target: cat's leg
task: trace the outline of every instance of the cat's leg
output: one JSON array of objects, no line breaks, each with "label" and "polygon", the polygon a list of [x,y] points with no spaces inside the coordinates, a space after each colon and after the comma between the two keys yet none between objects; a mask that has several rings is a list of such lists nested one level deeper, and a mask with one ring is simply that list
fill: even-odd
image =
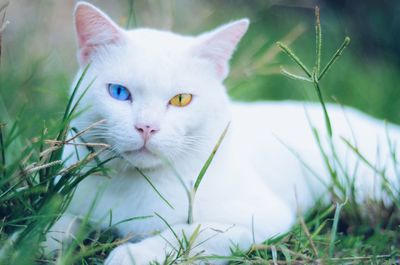
[{"label": "cat's leg", "polygon": [[[293,215],[284,208],[281,213],[271,212],[263,218],[258,220],[257,225],[250,222],[246,225],[238,225],[215,223],[191,224],[185,224],[175,225],[158,235],[143,240],[137,243],[128,243],[120,246],[113,250],[105,262],[106,265],[141,265],[148,264],[153,261],[158,261],[161,265],[169,254],[176,255],[177,251],[181,248],[185,251],[189,248],[181,239],[186,238],[188,241],[196,231],[200,225],[200,232],[191,244],[189,253],[185,253],[186,257],[192,257],[200,252],[202,257],[215,255],[220,256],[229,256],[231,253],[230,247],[234,245],[246,250],[255,242],[261,242],[273,236],[276,236],[289,230],[294,220]],[[210,258],[211,264],[225,264],[230,260],[217,259],[213,260]],[[268,226],[273,221],[275,225]],[[205,262],[195,262],[203,264]],[[181,243],[177,239],[181,240]]]},{"label": "cat's leg", "polygon": [[79,228],[80,219],[77,217],[66,213],[59,218],[49,231],[46,236],[45,249],[46,254],[56,254],[55,251],[61,251],[65,245],[70,243],[74,236],[77,232]]},{"label": "cat's leg", "polygon": [[[184,225],[184,224],[172,226],[173,233],[171,230],[164,231],[159,235],[151,237],[137,243],[128,243],[120,246],[113,250],[105,262],[106,265],[141,265],[148,264],[154,260],[162,264],[170,252],[173,258],[180,246],[180,244],[174,234],[175,233],[181,241],[183,237],[183,233],[188,240],[192,236],[199,224]],[[214,223],[200,225],[200,232],[192,246],[188,254],[189,257],[201,252],[203,256],[213,255],[226,256],[230,255],[230,246],[236,244],[245,249],[249,247],[253,241],[251,228],[240,226],[227,225]],[[222,262],[215,260],[211,260],[214,265]],[[188,246],[183,246],[184,250]]]}]

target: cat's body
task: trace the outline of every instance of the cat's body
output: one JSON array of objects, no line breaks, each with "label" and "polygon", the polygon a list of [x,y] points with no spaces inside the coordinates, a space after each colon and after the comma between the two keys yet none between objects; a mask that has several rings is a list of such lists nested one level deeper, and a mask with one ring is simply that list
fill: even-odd
[{"label": "cat's body", "polygon": [[[331,176],[325,163],[316,137],[313,132],[314,126],[325,153],[328,157],[332,156],[329,144],[327,129],[321,105],[316,103],[296,102],[267,102],[234,104],[233,110],[234,116],[238,121],[238,125],[235,131],[237,148],[250,162],[258,174],[277,195],[287,203],[292,210],[298,207],[302,210],[306,210],[315,204],[315,199],[320,198],[326,202],[329,196],[326,192],[326,188],[332,181]],[[385,168],[388,175],[394,180],[393,161],[389,149],[388,139],[396,143],[400,135],[400,127],[389,123],[387,132],[385,128],[385,122],[368,116],[355,109],[332,104],[328,104],[328,110],[334,133],[333,140],[334,149],[345,170],[350,174],[356,175],[357,196],[360,203],[368,198],[381,199],[380,177],[374,170],[361,161],[361,155],[379,168]],[[257,123],[257,128],[246,141],[242,141],[248,133],[247,128]],[[345,140],[358,150],[360,154],[351,149]],[[345,183],[345,179],[340,179],[341,183]],[[329,163],[334,164],[332,158]],[[339,171],[338,176],[343,174]],[[340,166],[336,165],[338,171]]]},{"label": "cat's body", "polygon": [[[227,64],[235,46],[247,28],[248,22],[243,19],[197,37],[183,37],[175,34],[150,30],[123,31],[100,11],[87,4],[79,4],[76,11],[76,21],[82,67],[91,59],[92,63],[84,80],[83,88],[97,77],[81,104],[90,108],[72,123],[80,130],[103,118],[105,122],[86,135],[88,140],[105,140],[121,158],[110,161],[110,177],[92,175],[79,184],[68,210],[52,230],[63,232],[49,235],[49,245],[57,245],[51,238],[67,239],[75,230],[76,217],[85,216],[97,197],[96,205],[91,215],[93,223],[103,227],[109,226],[111,215],[113,224],[134,217],[149,216],[153,217],[125,222],[117,226],[121,236],[133,234],[139,242],[126,244],[115,249],[107,260],[106,264],[135,264],[145,264],[155,259],[160,262],[179,244],[162,219],[169,223],[178,236],[190,236],[200,224],[202,232],[196,242],[201,244],[191,251],[192,255],[205,249],[205,254],[228,255],[232,243],[244,248],[286,231],[293,225],[298,209],[305,211],[319,199],[330,200],[325,183],[329,183],[329,176],[311,129],[311,122],[321,134],[321,142],[326,146],[327,141],[324,119],[319,105],[289,102],[281,103],[230,103],[222,83],[228,72]],[[343,111],[339,106],[329,106],[334,132],[334,144],[340,157],[347,161],[350,170],[358,164],[357,156],[348,149],[340,136],[353,142],[353,131],[362,154],[372,161],[390,162],[390,155],[386,144],[383,144],[378,156],[376,150],[379,141],[385,143],[386,139],[383,123],[350,109]],[[200,171],[229,121],[231,125],[199,187],[193,205],[193,224],[187,224],[189,208],[188,197],[177,173],[188,188],[192,188]],[[374,189],[379,183],[372,169],[360,163],[356,183],[359,200],[382,197]],[[74,147],[68,146],[65,154],[71,164],[76,160]],[[173,210],[156,192],[136,168],[145,174],[161,195],[172,205]],[[400,129],[391,125],[390,136],[400,141]],[[179,102],[190,94],[190,101],[177,107],[172,99],[179,95]],[[108,83],[124,85],[111,92]],[[318,179],[304,165],[305,163],[323,179]],[[154,231],[160,231],[161,235],[153,235]],[[394,180],[393,172],[387,174]],[[82,147],[81,155],[87,151]]]}]

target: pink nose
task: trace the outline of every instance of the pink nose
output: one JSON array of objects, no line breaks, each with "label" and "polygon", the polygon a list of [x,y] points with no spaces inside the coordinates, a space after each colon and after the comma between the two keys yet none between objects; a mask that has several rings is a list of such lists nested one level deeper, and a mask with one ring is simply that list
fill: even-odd
[{"label": "pink nose", "polygon": [[154,134],[159,131],[159,127],[154,125],[136,124],[135,127],[136,129],[146,142],[153,134]]}]

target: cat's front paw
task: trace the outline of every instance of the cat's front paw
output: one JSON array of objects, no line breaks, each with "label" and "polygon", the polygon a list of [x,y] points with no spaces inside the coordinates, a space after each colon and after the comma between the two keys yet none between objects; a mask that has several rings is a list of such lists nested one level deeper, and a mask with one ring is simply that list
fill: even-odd
[{"label": "cat's front paw", "polygon": [[104,265],[147,265],[153,261],[163,261],[158,259],[162,258],[154,252],[154,249],[149,248],[145,246],[141,246],[141,243],[135,244],[129,243],[120,246],[114,249],[110,254],[106,260]]}]

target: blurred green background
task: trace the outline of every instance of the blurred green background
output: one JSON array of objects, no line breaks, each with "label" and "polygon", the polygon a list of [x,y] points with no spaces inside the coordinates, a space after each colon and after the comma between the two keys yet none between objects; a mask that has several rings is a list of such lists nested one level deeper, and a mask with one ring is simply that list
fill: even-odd
[{"label": "blurred green background", "polygon": [[[280,73],[280,65],[295,72],[292,62],[276,48],[276,41],[282,41],[288,44],[307,65],[312,66],[315,52],[314,17],[314,5],[320,6],[323,38],[323,65],[348,35],[353,41],[321,85],[327,100],[353,106],[377,117],[400,123],[400,67],[400,1],[352,0],[325,1],[263,0],[135,0],[119,0],[115,1],[95,0],[89,1],[102,9],[122,26],[153,27],[176,31],[185,34],[197,34],[238,18],[249,17],[252,22],[249,32],[242,41],[232,61],[232,75],[225,81],[232,98],[243,100],[315,100],[314,92],[310,84],[289,79]],[[54,1],[48,0],[11,0],[7,10],[6,18],[10,23],[3,34],[0,79],[0,121],[14,120],[22,110],[21,120],[26,126],[26,133],[31,136],[60,117],[66,103],[69,85],[77,68],[75,39],[72,20],[73,0]],[[129,13],[133,6],[134,20],[129,21]],[[0,0],[0,6],[7,1]]]}]

